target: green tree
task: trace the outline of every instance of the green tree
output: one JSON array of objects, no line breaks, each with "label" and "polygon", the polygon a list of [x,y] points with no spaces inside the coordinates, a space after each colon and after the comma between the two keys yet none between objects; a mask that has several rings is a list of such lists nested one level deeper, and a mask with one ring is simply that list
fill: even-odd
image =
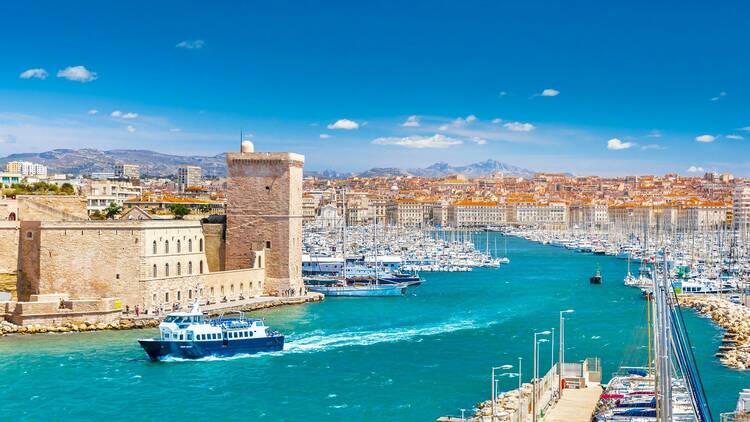
[{"label": "green tree", "polygon": [[72,195],[75,194],[75,189],[72,184],[66,182],[62,184],[60,188],[60,192],[68,195]]},{"label": "green tree", "polygon": [[191,210],[189,208],[182,204],[174,204],[169,207],[169,208],[173,215],[174,215],[175,219],[183,219],[183,217],[189,214],[190,214]]},{"label": "green tree", "polygon": [[120,214],[122,210],[122,206],[121,206],[114,202],[113,202],[104,210],[104,214],[107,220],[108,219],[113,219],[119,214]]},{"label": "green tree", "polygon": [[91,220],[104,220],[105,218],[105,216],[98,210],[97,210],[92,213],[89,216]]}]

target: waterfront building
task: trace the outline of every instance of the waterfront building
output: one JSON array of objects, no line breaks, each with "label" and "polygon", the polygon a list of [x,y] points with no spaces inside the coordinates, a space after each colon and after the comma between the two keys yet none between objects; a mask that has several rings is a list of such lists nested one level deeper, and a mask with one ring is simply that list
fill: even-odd
[{"label": "waterfront building", "polygon": [[201,183],[202,175],[202,170],[199,166],[186,165],[178,167],[177,177],[178,175],[178,189],[180,192],[184,192],[190,187],[197,186]]},{"label": "waterfront building", "polygon": [[115,165],[115,177],[123,179],[131,179],[136,180],[140,178],[140,166],[133,164],[119,163]]},{"label": "waterfront building", "polygon": [[91,179],[100,180],[106,180],[115,178],[115,173],[113,172],[93,172],[89,175]]},{"label": "waterfront building", "polygon": [[301,272],[302,236],[302,190],[304,155],[284,152],[255,152],[251,141],[242,141],[241,152],[227,154],[228,179],[226,197],[227,201],[226,234],[226,269],[231,270],[252,266],[258,258],[254,251],[264,250],[267,256],[265,294],[275,294],[286,291],[301,294],[304,290]]},{"label": "waterfront building", "polygon": [[748,233],[750,230],[750,186],[744,185],[740,185],[735,188],[732,199],[732,215],[734,228],[738,229],[742,233]]},{"label": "waterfront building", "polygon": [[368,193],[354,192],[346,192],[344,196],[346,202],[345,207],[346,213],[345,217],[348,225],[350,226],[370,224],[374,218],[371,214],[370,199]]},{"label": "waterfront building", "polygon": [[511,205],[510,211],[513,215],[510,221],[526,225],[533,225],[546,230],[564,230],[568,228],[568,205],[562,202],[520,202]]},{"label": "waterfront building", "polygon": [[426,201],[414,199],[398,199],[388,203],[386,219],[389,225],[406,226],[421,226],[430,220],[425,218],[426,214],[429,218],[431,206],[427,206]]},{"label": "waterfront building", "polygon": [[605,229],[609,222],[608,206],[604,204],[582,203],[577,203],[570,206],[569,208],[570,228],[595,229]]},{"label": "waterfront building", "polygon": [[447,214],[448,224],[453,227],[477,227],[496,226],[506,222],[505,213],[505,208],[496,202],[475,201],[469,200],[457,201],[448,206],[448,210]]},{"label": "waterfront building", "polygon": [[317,219],[319,222],[319,224],[322,228],[331,229],[341,226],[342,219],[339,215],[337,207],[333,204],[327,204],[320,208],[320,214]]},{"label": "waterfront building", "polygon": [[305,193],[302,199],[303,219],[303,223],[306,224],[314,221],[316,217],[319,203],[319,199],[312,195]]}]

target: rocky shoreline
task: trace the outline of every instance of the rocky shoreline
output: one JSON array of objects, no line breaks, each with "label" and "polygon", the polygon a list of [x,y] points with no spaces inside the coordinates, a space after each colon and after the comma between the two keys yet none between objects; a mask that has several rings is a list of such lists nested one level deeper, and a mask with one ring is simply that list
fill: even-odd
[{"label": "rocky shoreline", "polygon": [[0,336],[15,334],[33,334],[56,333],[79,332],[110,330],[123,330],[153,328],[159,326],[160,319],[140,319],[122,318],[114,322],[107,323],[67,322],[63,324],[50,326],[38,324],[23,326],[16,325],[7,321],[0,322]]},{"label": "rocky shoreline", "polygon": [[702,295],[694,295],[690,296],[679,296],[679,302],[681,306],[693,309],[701,315],[708,316],[719,326],[726,330],[720,347],[716,355],[725,366],[742,370],[750,370],[750,310],[746,307],[716,296]]},{"label": "rocky shoreline", "polygon": [[[150,318],[146,317],[136,318],[123,317],[111,323],[92,323],[72,321],[57,325],[45,325],[37,324],[26,326],[17,325],[7,321],[0,321],[0,337],[7,335],[17,335],[55,333],[81,332],[111,330],[124,330],[154,328],[159,325],[162,319],[155,317]],[[235,306],[224,306],[218,309],[206,310],[212,317],[228,310],[239,310],[247,312],[285,305],[291,305],[323,301],[324,295],[316,293],[310,293],[300,297],[270,297],[259,302],[242,304]]]}]

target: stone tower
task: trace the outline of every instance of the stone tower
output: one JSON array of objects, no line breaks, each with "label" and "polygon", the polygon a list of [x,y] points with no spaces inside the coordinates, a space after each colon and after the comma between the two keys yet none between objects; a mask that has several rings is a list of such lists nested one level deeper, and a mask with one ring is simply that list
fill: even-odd
[{"label": "stone tower", "polygon": [[296,295],[304,290],[301,272],[302,236],[302,209],[304,156],[295,153],[277,152],[255,152],[251,141],[242,141],[241,153],[227,153],[228,175],[226,197],[227,203],[225,270],[248,268],[255,266],[255,255],[253,251],[265,248],[266,269],[265,294],[276,295],[288,289]]}]

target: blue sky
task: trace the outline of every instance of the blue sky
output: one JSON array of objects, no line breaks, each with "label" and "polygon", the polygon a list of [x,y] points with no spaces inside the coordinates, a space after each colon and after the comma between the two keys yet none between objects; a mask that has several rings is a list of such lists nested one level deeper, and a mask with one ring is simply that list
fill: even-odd
[{"label": "blue sky", "polygon": [[292,150],[306,155],[308,169],[360,170],[376,166],[419,167],[441,160],[458,165],[491,158],[536,170],[612,175],[716,170],[750,176],[750,100],[748,37],[750,30],[749,2],[542,1],[306,2],[52,2],[29,1],[0,3],[0,119],[0,154],[80,147],[149,149],[168,153],[213,155],[238,148],[240,129],[252,135],[258,150]]}]

